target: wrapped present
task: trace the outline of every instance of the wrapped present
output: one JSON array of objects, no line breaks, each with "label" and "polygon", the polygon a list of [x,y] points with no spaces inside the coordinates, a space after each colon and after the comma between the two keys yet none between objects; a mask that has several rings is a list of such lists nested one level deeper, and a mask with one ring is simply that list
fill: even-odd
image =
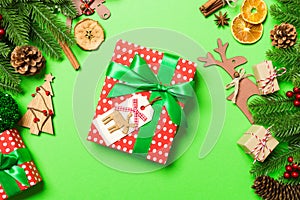
[{"label": "wrapped present", "polygon": [[33,186],[42,181],[42,180],[33,161],[32,160],[30,154],[18,132],[16,129],[11,129],[0,133],[0,195],[0,200],[6,199],[16,194]]},{"label": "wrapped present", "polygon": [[270,126],[267,130],[262,126],[256,125],[252,125],[248,131],[239,139],[237,143],[244,149],[246,153],[250,154],[254,159],[254,162],[258,161],[263,162],[267,157],[275,148],[279,143],[271,134],[270,131]]},{"label": "wrapped present", "polygon": [[256,78],[260,94],[263,95],[265,95],[276,92],[277,91],[280,89],[276,77],[283,75],[286,71],[286,69],[285,68],[281,68],[277,70],[273,68],[272,61],[265,61],[263,62],[258,64],[254,66],[253,65],[253,70],[255,78]]},{"label": "wrapped present", "polygon": [[183,110],[184,104],[186,98],[192,96],[193,90],[193,81],[196,69],[196,64],[192,62],[167,53],[164,53],[120,40],[117,42],[111,62],[108,67],[104,84],[100,96],[92,124],[88,136],[87,140],[115,149],[128,153],[142,156],[149,160],[162,164],[166,163],[173,140],[179,126],[185,124],[185,118]]}]

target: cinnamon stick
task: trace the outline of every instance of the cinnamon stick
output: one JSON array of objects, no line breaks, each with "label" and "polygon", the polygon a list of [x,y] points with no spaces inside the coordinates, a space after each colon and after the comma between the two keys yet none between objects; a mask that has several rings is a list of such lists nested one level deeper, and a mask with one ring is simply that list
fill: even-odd
[{"label": "cinnamon stick", "polygon": [[203,15],[206,17],[210,15],[216,11],[221,8],[225,5],[223,0],[210,0],[207,2],[199,8]]},{"label": "cinnamon stick", "polygon": [[78,70],[80,66],[77,60],[72,51],[65,43],[59,42],[61,47],[62,47],[63,50],[70,62],[75,70]]}]

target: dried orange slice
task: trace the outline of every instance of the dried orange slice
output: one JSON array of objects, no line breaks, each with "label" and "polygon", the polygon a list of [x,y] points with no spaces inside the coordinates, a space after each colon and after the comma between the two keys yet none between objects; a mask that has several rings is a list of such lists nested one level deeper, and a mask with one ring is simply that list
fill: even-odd
[{"label": "dried orange slice", "polygon": [[241,7],[241,13],[244,20],[250,23],[254,24],[258,24],[262,23],[265,19],[267,15],[267,9],[268,11],[266,4],[263,0],[244,0],[244,1]]},{"label": "dried orange slice", "polygon": [[261,24],[252,24],[245,21],[241,15],[240,13],[239,15],[234,18],[232,22],[231,29],[233,35],[235,39],[244,44],[251,44],[256,42],[261,38],[263,31],[263,25]]}]

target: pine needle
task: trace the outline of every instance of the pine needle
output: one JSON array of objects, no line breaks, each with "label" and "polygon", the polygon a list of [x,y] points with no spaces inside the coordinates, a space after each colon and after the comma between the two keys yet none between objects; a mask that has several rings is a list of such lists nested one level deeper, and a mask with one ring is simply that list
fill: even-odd
[{"label": "pine needle", "polygon": [[11,50],[8,46],[9,45],[4,44],[6,43],[0,42],[0,55],[5,58],[8,56]]},{"label": "pine needle", "polygon": [[18,75],[15,73],[10,65],[9,61],[4,59],[5,58],[0,58],[0,90],[3,91],[9,91],[15,93],[20,93],[21,91],[20,86],[19,88],[20,82],[20,80],[19,75]]}]

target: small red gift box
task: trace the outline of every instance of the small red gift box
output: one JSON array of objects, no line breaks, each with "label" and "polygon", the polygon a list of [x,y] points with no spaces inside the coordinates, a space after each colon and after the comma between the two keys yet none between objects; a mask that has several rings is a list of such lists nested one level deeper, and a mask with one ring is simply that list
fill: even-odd
[{"label": "small red gift box", "polygon": [[[42,181],[41,177],[34,163],[31,159],[30,155],[21,137],[16,129],[11,129],[0,133],[0,153],[2,161],[0,163],[0,200],[6,199],[16,194],[33,186]],[[23,180],[25,184],[23,184],[18,180]]]},{"label": "small red gift box", "polygon": [[[163,106],[158,122],[154,131],[150,146],[145,156],[147,159],[162,164],[166,163],[178,126],[172,121],[165,106]],[[164,55],[164,53],[121,40],[119,40],[116,45],[112,59],[112,62],[129,67],[132,63],[136,54],[145,60],[147,64],[154,74],[158,74]],[[103,137],[103,133],[99,129],[93,122],[88,135],[88,140],[121,151],[131,154],[134,153],[135,144],[138,138],[139,130],[134,131],[113,142],[108,141],[107,138]],[[94,117],[94,122],[97,117],[109,111],[114,107],[132,97],[132,94],[113,98],[109,98],[108,95],[116,83],[120,83],[119,80],[106,76],[105,80],[96,109]],[[190,61],[179,58],[175,67],[170,83],[172,85],[193,81],[196,70],[196,64]],[[137,93],[149,99],[151,95],[151,90]],[[183,103],[179,103],[183,107]]]}]

